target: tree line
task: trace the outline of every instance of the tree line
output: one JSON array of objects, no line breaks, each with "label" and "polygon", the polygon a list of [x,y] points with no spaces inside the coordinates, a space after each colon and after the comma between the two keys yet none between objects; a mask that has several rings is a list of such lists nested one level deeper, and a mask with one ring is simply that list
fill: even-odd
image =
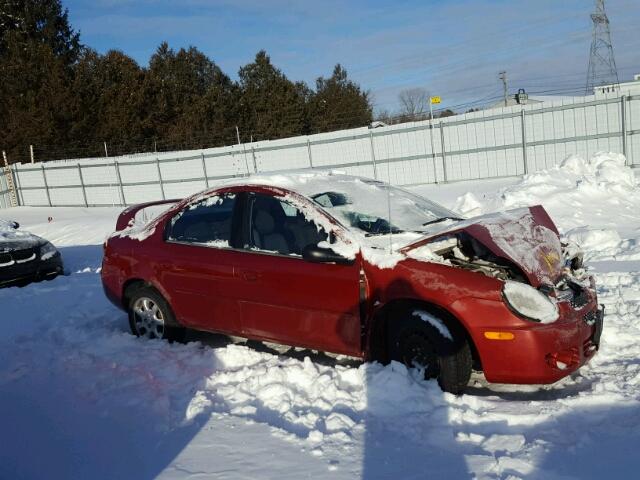
[{"label": "tree line", "polygon": [[62,8],[60,0],[0,0],[0,149],[6,150],[11,162],[29,161],[29,146],[34,145],[38,160],[106,155],[103,147],[106,141],[109,155],[146,151],[212,147],[242,142],[281,138],[368,125],[372,120],[371,95],[348,77],[347,71],[338,63],[330,76],[318,78],[312,88],[302,81],[293,82],[274,65],[266,51],[258,51],[253,62],[241,67],[235,80],[221,70],[218,65],[195,47],[173,49],[166,43],[161,44],[144,67],[121,51],[113,50],[101,54],[81,43],[80,35],[69,25],[68,10]]}]

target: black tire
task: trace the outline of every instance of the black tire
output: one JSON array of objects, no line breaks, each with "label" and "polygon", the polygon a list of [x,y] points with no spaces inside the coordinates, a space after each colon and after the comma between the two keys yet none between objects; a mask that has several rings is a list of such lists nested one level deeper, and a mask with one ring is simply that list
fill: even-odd
[{"label": "black tire", "polygon": [[470,379],[473,361],[470,346],[464,333],[460,328],[440,320],[447,328],[452,339],[447,338],[441,331],[430,323],[421,319],[414,310],[404,313],[398,318],[391,318],[388,325],[387,336],[389,358],[403,363],[410,368],[415,367],[424,368],[426,379],[435,378],[443,391],[458,395],[463,393]]},{"label": "black tire", "polygon": [[[186,329],[175,325],[179,325],[172,310],[161,294],[151,287],[147,286],[136,287],[131,291],[127,291],[129,324],[131,331],[135,336],[153,339],[163,339],[172,342],[184,342],[186,335]],[[154,318],[141,318],[141,308],[148,312],[148,316]],[[152,327],[149,326],[153,323]]]}]

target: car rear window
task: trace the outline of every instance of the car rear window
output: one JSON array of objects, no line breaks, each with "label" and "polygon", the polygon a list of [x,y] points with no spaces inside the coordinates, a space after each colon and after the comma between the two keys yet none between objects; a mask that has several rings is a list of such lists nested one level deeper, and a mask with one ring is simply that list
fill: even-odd
[{"label": "car rear window", "polygon": [[228,194],[219,196],[213,196],[194,204],[188,206],[172,218],[167,238],[169,240],[193,243],[224,248],[230,246],[233,213],[235,205],[235,195]]}]

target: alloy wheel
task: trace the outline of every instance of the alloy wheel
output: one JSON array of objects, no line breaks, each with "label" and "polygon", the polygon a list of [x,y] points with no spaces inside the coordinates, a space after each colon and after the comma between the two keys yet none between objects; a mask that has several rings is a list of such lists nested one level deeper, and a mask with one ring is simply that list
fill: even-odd
[{"label": "alloy wheel", "polygon": [[137,334],[141,337],[152,338],[163,338],[165,327],[165,321],[164,314],[153,299],[146,297],[141,297],[134,302],[133,309],[134,323]]}]

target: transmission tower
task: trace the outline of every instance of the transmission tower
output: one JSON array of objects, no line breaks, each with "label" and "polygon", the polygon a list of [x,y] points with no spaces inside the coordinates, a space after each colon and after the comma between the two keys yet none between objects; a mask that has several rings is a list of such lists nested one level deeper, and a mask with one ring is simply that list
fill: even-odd
[{"label": "transmission tower", "polygon": [[610,23],[605,10],[604,0],[596,0],[596,11],[590,15],[593,23],[593,30],[587,78],[586,90],[586,94],[592,94],[594,87],[602,85],[615,85],[619,83],[610,32]]}]

